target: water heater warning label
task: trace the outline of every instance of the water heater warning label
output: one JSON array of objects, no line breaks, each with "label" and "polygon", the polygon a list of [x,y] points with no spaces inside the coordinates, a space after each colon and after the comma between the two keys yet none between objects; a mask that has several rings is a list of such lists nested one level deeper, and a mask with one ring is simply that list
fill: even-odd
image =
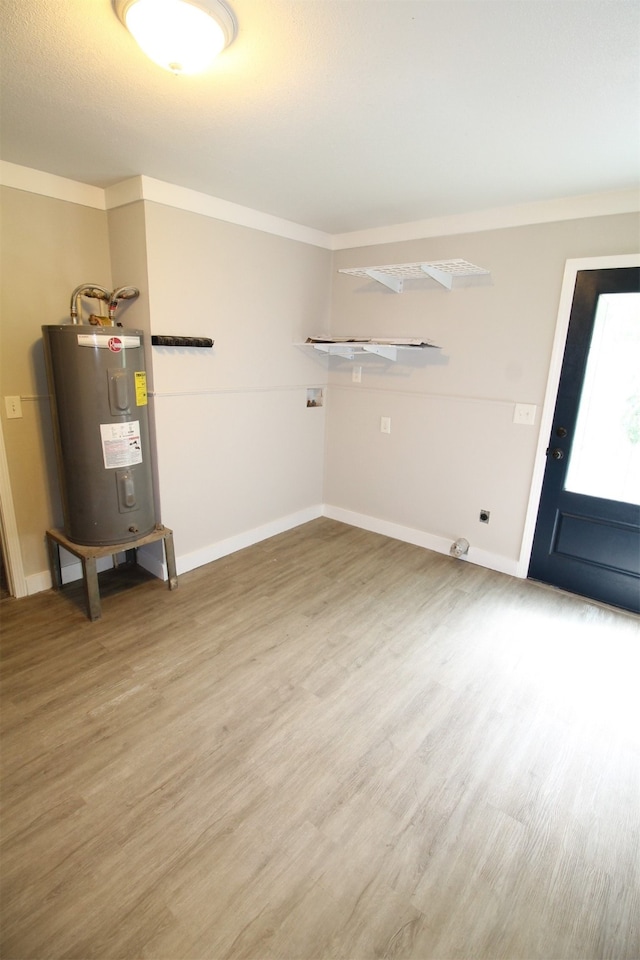
[{"label": "water heater warning label", "polygon": [[106,469],[130,466],[142,462],[142,453],[139,420],[121,423],[100,424],[100,428],[104,465]]},{"label": "water heater warning label", "polygon": [[148,401],[147,390],[146,371],[134,371],[135,384],[136,406],[147,405]]}]

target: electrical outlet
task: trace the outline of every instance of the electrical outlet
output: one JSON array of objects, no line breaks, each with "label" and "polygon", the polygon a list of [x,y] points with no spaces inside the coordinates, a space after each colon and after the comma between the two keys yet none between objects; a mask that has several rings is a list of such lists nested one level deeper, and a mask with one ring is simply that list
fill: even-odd
[{"label": "electrical outlet", "polygon": [[362,377],[362,366],[354,366],[352,369],[352,383],[361,383]]},{"label": "electrical outlet", "polygon": [[514,407],[513,419],[513,423],[518,424],[533,425],[535,422],[535,418],[537,410],[536,404],[516,403]]},{"label": "electrical outlet", "polygon": [[5,399],[5,406],[7,419],[17,419],[22,418],[23,414],[22,413],[21,400],[20,396],[7,396]]},{"label": "electrical outlet", "polygon": [[380,426],[380,430],[382,433],[391,434],[391,421],[390,417],[381,417]]}]

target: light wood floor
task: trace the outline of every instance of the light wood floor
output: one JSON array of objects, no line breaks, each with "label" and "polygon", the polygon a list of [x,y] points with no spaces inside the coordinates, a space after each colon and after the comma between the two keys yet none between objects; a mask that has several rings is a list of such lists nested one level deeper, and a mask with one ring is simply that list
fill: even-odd
[{"label": "light wood floor", "polygon": [[103,588],[103,620],[89,623],[76,588],[3,603],[2,958],[154,958],[158,960],[419,958],[627,960],[640,957],[640,638],[637,618],[323,518],[181,577],[177,592],[130,570],[115,589]]}]

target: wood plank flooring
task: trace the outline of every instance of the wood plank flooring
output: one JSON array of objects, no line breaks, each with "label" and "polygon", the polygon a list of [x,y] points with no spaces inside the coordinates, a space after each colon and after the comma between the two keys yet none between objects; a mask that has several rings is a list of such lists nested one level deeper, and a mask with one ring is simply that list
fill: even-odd
[{"label": "wood plank flooring", "polygon": [[178,592],[133,570],[103,578],[103,620],[87,621],[78,585],[2,605],[2,958],[152,959],[157,960],[372,960],[380,957],[425,960],[636,960],[640,955],[640,634],[637,618],[323,518],[182,576]]}]

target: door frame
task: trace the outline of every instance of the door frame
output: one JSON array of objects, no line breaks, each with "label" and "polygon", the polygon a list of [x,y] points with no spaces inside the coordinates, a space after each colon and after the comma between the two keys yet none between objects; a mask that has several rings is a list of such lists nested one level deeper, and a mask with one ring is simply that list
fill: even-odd
[{"label": "door frame", "polygon": [[28,587],[24,572],[23,562],[17,525],[2,426],[0,419],[0,536],[2,540],[3,555],[6,574],[10,593],[17,598],[28,596]]},{"label": "door frame", "polygon": [[587,270],[612,269],[640,266],[640,254],[624,254],[609,256],[572,259],[566,260],[546,389],[541,413],[537,446],[519,560],[516,575],[522,578],[527,578],[546,465],[546,452],[552,427],[568,332],[569,323],[578,271]]}]

